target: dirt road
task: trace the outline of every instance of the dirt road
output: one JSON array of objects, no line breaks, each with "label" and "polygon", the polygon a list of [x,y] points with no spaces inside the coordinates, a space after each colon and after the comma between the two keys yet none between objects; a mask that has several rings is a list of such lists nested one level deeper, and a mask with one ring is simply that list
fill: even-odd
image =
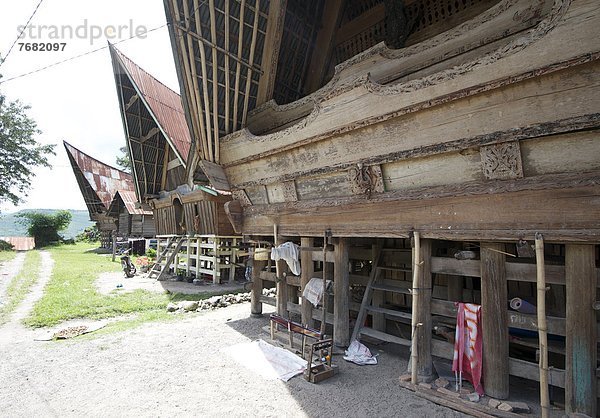
[{"label": "dirt road", "polygon": [[300,376],[286,383],[265,380],[233,362],[221,351],[226,347],[258,338],[269,339],[261,329],[267,322],[266,318],[249,318],[249,304],[245,303],[191,316],[185,319],[170,323],[150,323],[136,329],[120,333],[64,342],[37,342],[28,337],[0,344],[0,374],[2,383],[0,387],[0,403],[3,415],[12,417],[47,416],[263,416],[342,416],[346,417],[387,416],[418,417],[428,416],[457,417],[462,415],[419,398],[398,386],[398,377],[406,369],[406,363],[386,350],[379,357],[379,364],[375,366],[359,366],[345,362],[339,357],[340,374],[317,385],[309,384]]}]

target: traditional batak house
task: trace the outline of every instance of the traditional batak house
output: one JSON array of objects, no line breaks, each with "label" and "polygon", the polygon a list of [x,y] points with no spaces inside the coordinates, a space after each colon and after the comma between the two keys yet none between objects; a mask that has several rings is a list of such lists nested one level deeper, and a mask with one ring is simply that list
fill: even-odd
[{"label": "traditional batak house", "polygon": [[[275,272],[255,259],[252,312],[260,315],[262,302],[274,302],[280,316],[301,318],[301,323],[311,325],[322,318],[333,325],[334,343],[345,347],[354,338],[374,338],[412,347],[413,383],[432,377],[432,357],[452,359],[455,318],[469,302],[477,306],[482,355],[483,385],[487,396],[509,398],[509,375],[540,381],[542,406],[548,410],[547,384],[564,389],[565,411],[596,415],[598,387],[597,336],[598,243],[600,239],[600,49],[600,3],[594,0],[329,0],[164,0],[187,121],[193,139],[185,169],[190,186],[206,175],[215,188],[232,192],[233,200],[225,205],[235,229],[255,242],[292,240],[301,245],[301,275],[285,274],[285,265],[278,262]],[[333,305],[325,315],[299,295],[311,278],[324,276],[333,281]],[[263,280],[277,283],[276,301],[262,296]]]},{"label": "traditional batak house", "polygon": [[[171,261],[177,265],[177,251],[191,249],[188,258],[193,258],[197,264],[186,266],[187,273],[206,273],[212,275],[215,281],[219,281],[221,269],[227,269],[232,279],[236,269],[229,262],[221,268],[215,260],[225,256],[228,260],[231,253],[231,248],[221,249],[222,245],[230,248],[233,244],[233,229],[224,211],[224,203],[231,198],[205,186],[207,182],[205,177],[201,175],[197,184],[190,180],[186,168],[190,154],[191,140],[182,105],[180,95],[167,87],[138,66],[111,44],[110,48],[117,91],[133,174],[137,199],[145,210],[152,210],[156,224],[156,233],[159,239],[159,250],[167,248],[163,263],[173,264],[167,260],[172,255]],[[210,258],[210,268],[200,258]],[[199,249],[200,243],[208,248]],[[206,253],[211,250],[210,257]]]},{"label": "traditional batak house", "polygon": [[[119,231],[122,237],[128,238],[139,237],[153,237],[153,225],[152,212],[128,208],[118,203],[123,200],[122,196],[129,196],[133,192],[134,184],[131,175],[123,171],[108,165],[86,154],[64,141],[64,145],[72,168],[89,213],[91,221],[95,222],[101,235],[101,245],[105,248],[109,248],[113,231]],[[112,200],[117,198],[118,202]]]}]

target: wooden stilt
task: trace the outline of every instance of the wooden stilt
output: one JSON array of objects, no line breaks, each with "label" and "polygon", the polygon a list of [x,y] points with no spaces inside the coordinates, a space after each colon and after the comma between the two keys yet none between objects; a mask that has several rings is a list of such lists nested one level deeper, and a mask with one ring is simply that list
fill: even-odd
[{"label": "wooden stilt", "polygon": [[420,236],[419,232],[414,232],[413,257],[413,271],[412,294],[412,315],[411,323],[412,327],[411,346],[411,382],[416,385],[418,382],[418,341],[419,325],[418,321],[419,299],[420,277],[422,265],[420,251]]},{"label": "wooden stilt", "polygon": [[549,415],[550,402],[549,404],[548,378],[548,357],[547,334],[546,305],[546,290],[545,273],[544,250],[544,242],[541,234],[536,234],[535,244],[537,273],[537,313],[539,340],[539,348],[540,356],[539,360],[540,378],[540,402],[542,410],[542,418],[547,418]]},{"label": "wooden stilt", "polygon": [[[371,313],[372,319],[372,328],[378,331],[386,332],[386,322],[385,315],[380,313],[373,312]],[[385,295],[384,291],[380,290],[374,290],[372,298],[372,306],[379,307],[385,303]],[[372,254],[373,266],[377,262],[376,258],[383,244],[383,240],[378,240],[378,243],[372,245]]]},{"label": "wooden stilt", "polygon": [[508,334],[507,289],[505,266],[504,244],[496,243],[481,243],[481,290],[483,349],[483,363],[484,389],[486,394],[494,398],[505,399],[509,396],[509,367]]},{"label": "wooden stilt", "polygon": [[349,344],[350,333],[349,332],[349,278],[349,247],[347,238],[339,238],[335,251],[334,278],[334,331],[333,336],[334,344],[339,347],[347,347]]},{"label": "wooden stilt", "polygon": [[432,381],[433,369],[431,353],[432,326],[431,309],[432,285],[431,260],[432,244],[432,240],[425,239],[421,241],[421,255],[422,264],[420,273],[418,277],[418,291],[417,296],[419,300],[417,305],[418,309],[416,312],[419,329],[416,336],[417,337],[418,355],[417,372],[419,381]]},{"label": "wooden stilt", "polygon": [[323,259],[322,282],[323,287],[322,308],[322,316],[320,330],[322,336],[324,336],[326,331],[327,305],[328,296],[326,291],[327,287],[327,278],[332,276],[329,270],[327,262],[327,249],[326,251],[327,243],[327,233],[325,233],[323,237]]},{"label": "wooden stilt", "polygon": [[[276,264],[276,290],[277,292],[276,297],[277,311],[278,315],[286,318],[288,317],[287,304],[288,298],[287,289],[287,285],[286,280],[284,276],[285,268],[285,260],[277,260],[275,266]],[[281,245],[282,243],[278,233],[278,228],[277,224],[274,224],[274,240],[275,246]]]},{"label": "wooden stilt", "polygon": [[[307,251],[301,251],[301,292],[304,292],[305,287],[314,275],[314,265],[311,252]],[[314,327],[314,321],[312,317],[313,307],[311,303],[306,298],[302,297],[301,312],[302,322],[305,326]],[[314,239],[310,238],[301,238],[301,247],[314,247]]]},{"label": "wooden stilt", "polygon": [[565,258],[567,327],[566,328],[565,405],[567,414],[576,413],[581,413],[592,417],[596,415],[597,402],[596,397],[597,335],[596,313],[593,308],[596,296],[595,247],[591,245],[579,244],[567,244]]},{"label": "wooden stilt", "polygon": [[251,301],[251,315],[258,316],[262,315],[262,304],[260,301],[260,297],[262,296],[263,282],[260,277],[260,273],[265,266],[267,261],[253,260],[252,278]]}]

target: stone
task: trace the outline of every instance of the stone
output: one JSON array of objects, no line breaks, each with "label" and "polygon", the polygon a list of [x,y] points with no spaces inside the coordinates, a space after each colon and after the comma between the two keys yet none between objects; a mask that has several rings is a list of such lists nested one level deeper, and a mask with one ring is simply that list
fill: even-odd
[{"label": "stone", "polygon": [[198,304],[199,305],[197,301],[183,301],[181,305],[184,310],[187,311],[194,311],[198,308]]},{"label": "stone", "polygon": [[472,402],[479,402],[480,398],[478,393],[474,392],[466,395],[466,399]]},{"label": "stone", "polygon": [[193,282],[194,285],[201,285],[203,284],[203,280],[199,279],[194,279]]},{"label": "stone", "polygon": [[422,382],[418,384],[420,387],[428,389],[432,389],[432,385],[428,383]]},{"label": "stone", "polygon": [[401,382],[410,382],[411,380],[411,375],[409,374],[403,374],[405,375],[401,375],[399,379],[400,379]]},{"label": "stone", "polygon": [[440,377],[441,378],[436,379],[435,382],[434,382],[437,387],[447,388],[449,385],[449,381],[445,379]]},{"label": "stone", "polygon": [[496,408],[498,409],[507,412],[512,412],[513,410],[512,406],[505,402],[503,402]]},{"label": "stone", "polygon": [[490,398],[488,402],[488,406],[490,406],[492,408],[497,408],[502,402],[493,398]]},{"label": "stone", "polygon": [[521,413],[530,413],[531,411],[530,407],[524,402],[515,402],[511,401],[509,402],[505,402],[512,407],[512,411],[514,412]]},{"label": "stone", "polygon": [[206,301],[212,305],[215,305],[222,301],[222,296],[214,296],[212,297],[207,299]]},{"label": "stone", "polygon": [[457,392],[454,392],[445,388],[438,388],[437,390],[439,393],[447,395],[452,397],[459,398],[460,396],[461,395]]},{"label": "stone", "polygon": [[166,308],[167,310],[167,312],[174,312],[178,310],[178,305],[174,303],[169,303]]}]

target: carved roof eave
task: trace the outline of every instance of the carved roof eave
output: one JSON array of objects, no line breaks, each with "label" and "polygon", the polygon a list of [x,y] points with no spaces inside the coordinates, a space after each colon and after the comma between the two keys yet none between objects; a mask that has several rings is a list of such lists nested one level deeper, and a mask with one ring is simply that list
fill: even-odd
[{"label": "carved roof eave", "polygon": [[[291,149],[425,108],[492,89],[537,75],[542,67],[552,72],[561,68],[555,64],[562,62],[568,63],[579,57],[584,60],[597,59],[596,55],[589,53],[597,48],[595,39],[589,36],[600,24],[600,14],[590,13],[590,19],[578,19],[576,24],[567,24],[571,13],[578,13],[568,0],[549,0],[539,8],[548,12],[539,23],[524,33],[477,59],[452,68],[417,79],[386,85],[379,84],[366,69],[355,71],[366,62],[378,62],[380,66],[400,65],[410,59],[417,61],[451,41],[484,24],[494,25],[494,18],[504,13],[529,20],[536,10],[522,7],[532,3],[505,0],[473,20],[422,43],[397,51],[388,50],[382,43],[336,67],[336,74],[331,82],[318,91],[296,102],[283,106],[279,106],[271,102],[255,110],[255,114],[268,108],[278,112],[288,111],[312,101],[315,105],[309,115],[295,124],[283,130],[262,136],[253,135],[248,129],[237,131],[223,138],[221,144],[221,162],[226,167],[235,165]],[[382,97],[385,97],[385,106],[381,106]],[[548,55],[549,45],[553,53]],[[552,8],[547,7],[547,3],[552,3]],[[372,65],[371,72],[378,66]],[[344,77],[349,72],[352,76]]]}]

